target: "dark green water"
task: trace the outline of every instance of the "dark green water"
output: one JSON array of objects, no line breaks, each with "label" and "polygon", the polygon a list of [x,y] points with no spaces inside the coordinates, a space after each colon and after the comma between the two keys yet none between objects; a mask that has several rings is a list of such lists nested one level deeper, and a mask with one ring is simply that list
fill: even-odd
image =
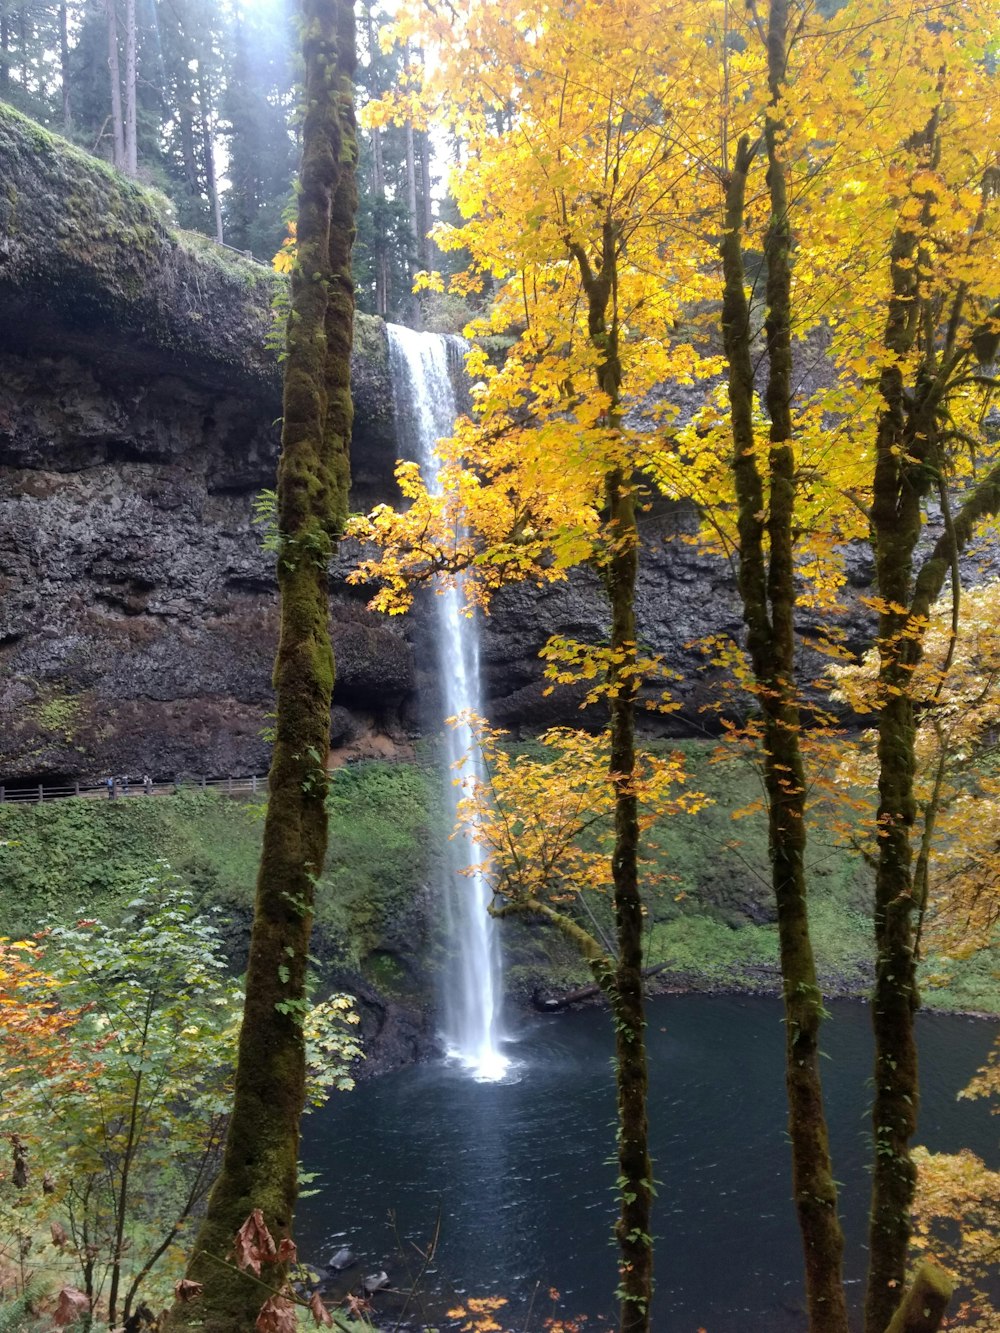
[{"label": "dark green water", "polygon": [[[511,1052],[521,1063],[519,1082],[484,1085],[442,1065],[416,1067],[363,1086],[308,1117],[303,1148],[305,1169],[319,1172],[318,1195],[302,1202],[297,1227],[301,1253],[316,1265],[345,1243],[358,1253],[366,1273],[384,1266],[398,1285],[406,1284],[397,1238],[416,1266],[411,1240],[425,1245],[441,1209],[441,1236],[433,1273],[425,1282],[428,1318],[456,1293],[510,1297],[509,1327],[522,1329],[533,1291],[539,1288],[529,1327],[539,1329],[552,1307],[546,1293],[551,1285],[562,1293],[562,1314],[586,1313],[598,1330],[614,1315],[615,1259],[609,1236],[614,1214],[613,1126],[612,1036],[607,1013],[592,1011],[533,1020]],[[754,1333],[799,1333],[803,1328],[798,1234],[790,1200],[790,1172],[785,1138],[780,1005],[769,998],[663,996],[650,1005],[650,1113],[659,1192],[655,1218],[657,1283],[655,1329],[671,1333]],[[847,1241],[849,1291],[861,1301],[868,1182],[866,1168],[871,1040],[867,1007],[855,1002],[837,1002],[825,1035],[827,1103]],[[941,1152],[968,1146],[999,1167],[998,1124],[984,1103],[957,1102],[955,1095],[985,1058],[997,1025],[944,1015],[919,1016],[922,1081],[921,1143]]]}]

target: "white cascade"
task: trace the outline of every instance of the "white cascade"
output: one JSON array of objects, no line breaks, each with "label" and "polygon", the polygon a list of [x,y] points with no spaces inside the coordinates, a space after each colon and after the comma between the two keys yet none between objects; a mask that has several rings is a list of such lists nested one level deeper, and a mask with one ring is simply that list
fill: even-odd
[{"label": "white cascade", "polygon": [[[463,869],[483,861],[483,853],[473,837],[450,840],[443,898],[448,955],[442,981],[442,1034],[448,1054],[481,1080],[503,1079],[509,1064],[501,1049],[501,962],[495,925],[487,910],[490,893],[482,874],[463,875]],[[462,346],[459,340],[388,325],[391,377],[395,402],[400,455],[419,461],[426,485],[432,491],[439,487],[439,461],[434,451],[440,439],[450,436],[458,410],[453,374]],[[481,712],[477,623],[463,612],[464,594],[460,578],[456,586],[440,590],[435,602],[439,677],[446,718]],[[463,774],[479,778],[482,762],[468,725],[445,727],[445,749],[448,810],[453,825],[461,789],[454,785],[455,764],[464,760]]]}]

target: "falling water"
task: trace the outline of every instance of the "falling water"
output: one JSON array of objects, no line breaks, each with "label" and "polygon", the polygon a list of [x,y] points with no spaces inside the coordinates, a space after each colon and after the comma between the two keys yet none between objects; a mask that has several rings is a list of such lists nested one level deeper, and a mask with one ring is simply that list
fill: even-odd
[{"label": "falling water", "polygon": [[[481,862],[484,855],[473,837],[450,841],[444,898],[448,954],[442,990],[443,1034],[448,1053],[483,1081],[503,1078],[509,1063],[500,1050],[501,968],[494,924],[486,909],[490,894],[482,874],[463,875],[463,868]],[[400,439],[400,453],[418,460],[430,490],[437,488],[439,461],[434,452],[439,439],[450,435],[458,411],[450,362],[457,351],[458,341],[389,325],[390,366]],[[456,586],[441,590],[435,599],[438,661],[446,717],[481,712],[476,621],[462,613],[463,593],[460,579]],[[477,778],[481,763],[468,725],[445,727],[448,801],[453,824],[459,793],[452,780],[453,766],[465,758],[465,773]]]}]

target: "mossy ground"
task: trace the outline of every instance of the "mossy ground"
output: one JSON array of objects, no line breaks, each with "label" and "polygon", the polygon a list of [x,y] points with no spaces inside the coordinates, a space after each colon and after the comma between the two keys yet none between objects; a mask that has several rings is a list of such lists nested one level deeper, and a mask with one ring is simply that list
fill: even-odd
[{"label": "mossy ground", "polygon": [[[168,797],[60,801],[41,806],[0,805],[0,934],[29,934],[47,917],[67,919],[77,914],[114,917],[155,859],[162,858],[194,888],[201,902],[221,908],[232,923],[231,950],[237,965],[246,944],[262,827],[263,804],[194,791]],[[418,973],[435,954],[433,913],[426,935],[421,930],[446,834],[439,776],[430,756],[419,764],[360,763],[338,771],[333,782],[328,863],[317,892],[315,951],[326,963],[363,972],[381,989],[404,990],[412,984],[404,965],[412,953]],[[766,829],[759,814],[733,821],[731,812],[752,802],[760,792],[755,772],[744,762],[711,763],[714,747],[689,741],[686,749],[691,785],[710,794],[716,803],[662,827],[652,870],[663,878],[650,898],[650,962],[668,961],[668,979],[712,989],[775,987],[777,940],[767,878]],[[861,858],[816,821],[810,831],[811,915],[820,970],[831,993],[864,994],[871,970],[870,875]],[[586,984],[590,976],[547,930],[504,925],[511,985],[517,992]],[[948,983],[925,989],[924,1002],[943,1009],[1000,1012],[1000,979],[988,954],[946,965],[929,958],[924,974],[945,974]]]}]

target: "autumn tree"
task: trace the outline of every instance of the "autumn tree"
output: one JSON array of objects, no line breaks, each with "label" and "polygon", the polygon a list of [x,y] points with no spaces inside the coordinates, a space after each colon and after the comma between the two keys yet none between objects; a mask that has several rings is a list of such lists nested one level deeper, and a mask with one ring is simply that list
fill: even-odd
[{"label": "autumn tree", "polygon": [[305,1087],[306,970],[314,891],[327,852],[326,772],[334,666],[328,626],[327,563],[346,516],[351,419],[350,374],[353,310],[350,262],[356,200],[354,174],[356,151],[353,104],[354,16],[349,0],[303,0],[301,14],[305,71],[303,142],[297,225],[297,258],[292,274],[277,501],[280,636],[274,674],[277,711],[270,788],[252,932],[234,1102],[221,1173],[213,1189],[189,1267],[190,1278],[204,1283],[204,1297],[195,1307],[179,1303],[170,1315],[172,1328],[194,1324],[217,1333],[249,1328],[261,1305],[259,1288],[250,1278],[221,1264],[240,1225],[257,1208],[278,1240],[290,1235],[297,1189],[299,1126]]},{"label": "autumn tree", "polygon": [[[613,897],[614,791],[605,779],[610,757],[608,735],[553,727],[539,737],[540,753],[520,754],[511,748],[508,734],[472,717],[469,721],[482,762],[483,777],[458,775],[465,793],[458,804],[459,820],[485,854],[484,862],[469,871],[481,874],[494,894],[493,916],[533,916],[553,926],[578,950],[617,1019],[616,944],[608,906]],[[663,820],[697,812],[708,801],[702,792],[684,789],[686,778],[682,754],[638,755],[633,779],[640,833],[648,837]]]},{"label": "autumn tree", "polygon": [[[614,812],[610,863],[615,943],[605,987],[615,998],[619,1138],[621,1330],[648,1330],[652,1287],[651,1176],[647,1137],[643,993],[643,909],[640,888],[635,716],[640,683],[650,665],[639,652],[635,613],[643,466],[675,412],[669,400],[652,408],[642,429],[627,417],[657,383],[707,373],[717,365],[672,331],[681,321],[682,292],[699,288],[698,260],[709,255],[709,242],[676,252],[661,244],[677,203],[663,179],[685,180],[688,135],[696,134],[700,105],[688,82],[713,60],[696,29],[666,58],[656,15],[642,6],[550,11],[542,24],[476,2],[448,14],[404,8],[397,34],[432,50],[420,96],[405,89],[384,99],[373,117],[419,120],[433,104],[463,147],[463,163],[451,183],[464,223],[434,230],[442,250],[467,250],[472,263],[447,284],[454,294],[482,291],[486,277],[496,286],[491,312],[470,331],[513,335],[514,345],[499,368],[475,350],[468,361],[477,388],[474,415],[443,448],[442,495],[429,495],[412,466],[399,474],[411,506],[404,515],[381,510],[356,530],[380,542],[384,556],[361,571],[384,580],[377,604],[398,607],[414,577],[462,571],[472,600],[484,600],[508,578],[557,579],[576,563],[593,568],[607,599],[608,631],[604,644],[554,643],[551,657],[568,674],[601,675],[610,721],[606,782]],[[611,49],[629,50],[633,83],[625,95]]]},{"label": "autumn tree", "polygon": [[88,919],[49,930],[37,941],[5,946],[0,954],[4,1027],[0,1064],[5,1092],[0,1120],[5,1134],[18,1134],[28,1149],[37,1188],[19,1199],[22,1221],[39,1229],[50,1226],[62,1259],[94,1309],[102,1298],[112,1325],[129,1319],[153,1274],[206,1194],[216,1169],[228,1105],[228,1085],[242,996],[226,972],[217,926],[196,915],[189,896],[158,866],[117,926]]},{"label": "autumn tree", "polygon": [[[468,249],[473,263],[450,284],[457,294],[496,285],[491,313],[469,332],[514,335],[502,368],[473,351],[477,415],[444,447],[446,497],[426,497],[412,468],[400,474],[411,508],[403,518],[378,511],[363,531],[383,544],[386,606],[415,573],[463,568],[480,597],[509,577],[557,578],[576,561],[598,568],[611,603],[609,643],[586,659],[609,670],[609,705],[630,717],[640,670],[627,591],[637,558],[636,507],[648,477],[668,495],[696,502],[705,517],[705,540],[739,560],[756,731],[762,738],[786,998],[790,1123],[813,1328],[846,1328],[835,1189],[822,1120],[818,1064],[819,996],[807,927],[796,613],[835,611],[846,542],[874,533],[885,668],[878,852],[876,1024],[878,1043],[870,1333],[883,1332],[903,1292],[909,1192],[907,1147],[917,1106],[912,1031],[912,882],[905,870],[913,812],[905,777],[913,701],[908,688],[927,612],[979,518],[994,507],[992,473],[967,484],[962,469],[990,454],[982,410],[993,381],[976,363],[996,354],[995,165],[981,127],[995,116],[988,16],[973,4],[928,20],[919,3],[821,7],[777,0],[768,5],[624,6],[612,16],[599,4],[522,20],[472,4],[445,14],[403,14],[400,32],[435,51],[425,94],[465,148],[453,185],[465,222],[436,232],[440,246]],[[921,575],[910,570],[928,495],[936,491],[945,529]],[[726,370],[685,421],[662,387]],[[383,101],[384,115],[414,117],[414,93],[408,88]],[[830,369],[815,388],[809,368],[822,359]],[[707,330],[720,328],[723,357]]]},{"label": "autumn tree", "polygon": [[[988,50],[992,28],[985,6],[950,7],[931,23],[918,7],[887,2],[839,11],[833,24],[865,35],[853,76],[800,96],[800,141],[857,131],[854,148],[817,181],[808,216],[823,216],[826,227],[801,228],[801,263],[812,300],[824,302],[833,337],[831,356],[841,372],[837,395],[826,399],[841,415],[835,429],[859,464],[843,487],[869,519],[876,571],[879,668],[877,693],[878,791],[874,920],[877,960],[873,1013],[876,1042],[871,1260],[866,1315],[867,1333],[882,1333],[898,1304],[905,1277],[915,1174],[908,1147],[917,1124],[918,1090],[913,1014],[919,1002],[915,978],[914,928],[922,902],[917,877],[920,819],[914,792],[916,714],[926,703],[914,686],[932,606],[949,580],[958,606],[960,595],[959,557],[984,519],[1000,507],[1000,482],[984,411],[995,382],[985,365],[995,357],[1000,327],[995,257],[1000,233],[996,155],[981,130],[996,113],[998,89]],[[933,509],[939,523],[924,552],[919,551]]]}]

